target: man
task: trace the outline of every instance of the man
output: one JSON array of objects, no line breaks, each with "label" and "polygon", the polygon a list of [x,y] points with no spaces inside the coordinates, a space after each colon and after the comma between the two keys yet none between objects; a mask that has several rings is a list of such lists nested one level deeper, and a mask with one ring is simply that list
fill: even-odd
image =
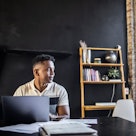
[{"label": "man", "polygon": [[53,96],[59,97],[59,100],[57,106],[57,115],[50,113],[50,117],[54,119],[69,118],[70,116],[70,111],[69,106],[68,95],[64,87],[54,82],[53,81],[55,74],[55,68],[54,64],[55,60],[53,56],[43,54],[36,56],[33,60],[33,71],[34,79],[31,81],[23,85],[22,85],[15,91],[14,96],[44,96],[55,97]]}]

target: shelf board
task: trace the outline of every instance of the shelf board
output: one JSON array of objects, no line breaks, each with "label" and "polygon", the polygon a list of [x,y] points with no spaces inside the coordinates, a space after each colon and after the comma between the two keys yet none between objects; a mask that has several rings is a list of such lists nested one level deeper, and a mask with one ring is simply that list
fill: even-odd
[{"label": "shelf board", "polygon": [[125,64],[115,63],[82,63],[83,66],[104,66],[102,67],[107,66],[108,67],[113,66],[117,66],[115,67],[119,66],[117,67],[122,66]]},{"label": "shelf board", "polygon": [[[96,50],[101,51],[119,51],[121,49],[119,48],[101,48],[91,47],[87,47],[88,50],[91,50],[98,51]],[[85,48],[79,47],[83,50]]]},{"label": "shelf board", "polygon": [[108,106],[99,106],[91,105],[87,105],[89,106],[84,106],[84,110],[89,110],[87,111],[92,110],[112,110],[116,107],[114,106],[110,106],[112,105]]},{"label": "shelf board", "polygon": [[28,54],[34,55],[43,54],[47,54],[52,55],[56,57],[56,56],[59,57],[67,57],[73,54],[70,52],[63,51],[49,50],[31,50],[17,49],[7,49],[6,52],[9,53],[22,54],[26,54],[30,55]]},{"label": "shelf board", "polygon": [[84,84],[120,84],[125,83],[125,81],[83,81]]}]

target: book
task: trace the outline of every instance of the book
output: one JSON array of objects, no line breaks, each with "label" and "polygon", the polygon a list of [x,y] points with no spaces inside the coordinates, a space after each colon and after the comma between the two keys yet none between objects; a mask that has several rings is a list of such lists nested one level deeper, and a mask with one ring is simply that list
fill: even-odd
[{"label": "book", "polygon": [[117,104],[114,102],[96,102],[95,105],[98,106],[115,106]]},{"label": "book", "polygon": [[66,135],[73,136],[71,135],[77,136],[81,135],[82,136],[90,136],[88,135],[93,136],[91,135],[95,136],[94,135],[96,136],[97,134],[97,130],[93,129],[82,123],[70,121],[67,122],[63,121],[65,122],[57,121],[59,122],[54,122],[50,123],[50,121],[48,124],[48,122],[41,127],[40,126],[39,132],[40,130],[40,135],[43,136],[56,136],[54,135],[59,136],[59,135],[64,136],[68,136]]},{"label": "book", "polygon": [[120,82],[122,80],[120,79],[111,79],[108,81],[115,82]]},{"label": "book", "polygon": [[82,60],[83,58],[83,63],[86,63],[87,61],[87,49],[85,48],[83,48],[83,54],[82,58],[83,56]]},{"label": "book", "polygon": [[91,63],[91,50],[89,48],[87,51],[87,59],[86,57],[87,61],[86,59],[87,63]]}]

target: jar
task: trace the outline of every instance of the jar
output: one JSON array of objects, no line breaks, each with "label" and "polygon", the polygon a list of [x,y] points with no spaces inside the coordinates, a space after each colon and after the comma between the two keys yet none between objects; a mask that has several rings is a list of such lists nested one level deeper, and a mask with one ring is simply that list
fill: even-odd
[{"label": "jar", "polygon": [[101,81],[108,81],[109,80],[108,75],[103,75],[101,79],[103,80]]},{"label": "jar", "polygon": [[101,58],[94,58],[94,63],[101,63]]}]

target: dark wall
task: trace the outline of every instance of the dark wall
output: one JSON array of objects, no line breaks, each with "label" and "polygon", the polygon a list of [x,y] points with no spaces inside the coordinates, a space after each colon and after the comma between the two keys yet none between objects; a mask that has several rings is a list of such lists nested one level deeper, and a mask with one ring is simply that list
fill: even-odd
[{"label": "dark wall", "polygon": [[[47,50],[66,51],[72,53],[72,55],[67,57],[56,57],[56,74],[55,81],[62,85],[67,89],[69,96],[71,112],[71,117],[80,117],[80,90],[79,67],[79,55],[78,50],[80,46],[79,44],[79,40],[84,40],[89,46],[94,47],[116,47],[117,44],[121,45],[122,50],[123,54],[123,61],[125,65],[125,77],[127,80],[127,63],[126,52],[127,48],[126,35],[126,29],[125,0],[38,0],[40,1],[32,0],[1,0],[0,17],[0,47],[8,49],[35,50]],[[19,54],[9,53],[4,50],[4,53],[1,53],[0,81],[0,95],[12,95],[17,87],[22,84],[32,79],[33,77],[31,69],[31,61],[34,55],[28,54]],[[99,99],[104,100],[108,100],[111,94],[105,93],[106,89],[112,88],[101,85],[99,88],[95,87],[96,91],[91,93],[92,101],[89,96],[86,101],[90,102]],[[97,116],[103,115],[103,112],[95,111],[93,115],[89,113],[90,116]],[[117,91],[116,96],[120,97],[120,93]],[[101,90],[102,87],[105,88],[103,92]],[[90,92],[86,92],[88,97]]]}]

